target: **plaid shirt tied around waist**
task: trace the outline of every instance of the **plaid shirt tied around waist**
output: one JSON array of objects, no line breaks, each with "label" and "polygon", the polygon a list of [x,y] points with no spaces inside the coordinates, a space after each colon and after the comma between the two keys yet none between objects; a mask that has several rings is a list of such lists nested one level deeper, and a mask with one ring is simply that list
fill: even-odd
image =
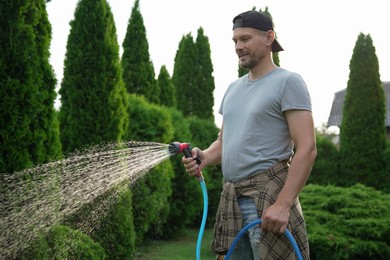
[{"label": "plaid shirt tied around waist", "polygon": [[[260,172],[249,178],[235,183],[231,182],[224,182],[214,228],[214,234],[211,249],[216,253],[220,255],[225,255],[239,232],[242,228],[242,215],[237,201],[237,197],[242,196],[253,198],[257,206],[258,214],[260,217],[264,210],[274,203],[286,180],[289,166],[288,161],[276,163],[273,167]],[[294,250],[288,238],[283,234],[261,231],[260,248],[260,253],[261,259],[297,259]],[[289,223],[287,228],[291,233],[296,241],[304,259],[310,259],[309,254],[309,247],[304,220],[300,203],[297,197],[290,211]]]}]

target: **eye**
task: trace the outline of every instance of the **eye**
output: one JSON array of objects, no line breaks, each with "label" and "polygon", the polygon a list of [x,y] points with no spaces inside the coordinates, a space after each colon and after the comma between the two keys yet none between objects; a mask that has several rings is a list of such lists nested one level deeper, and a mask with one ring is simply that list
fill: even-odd
[{"label": "eye", "polygon": [[250,41],[251,38],[249,37],[244,37],[240,38],[240,42],[241,41],[245,43],[248,43],[246,42]]}]

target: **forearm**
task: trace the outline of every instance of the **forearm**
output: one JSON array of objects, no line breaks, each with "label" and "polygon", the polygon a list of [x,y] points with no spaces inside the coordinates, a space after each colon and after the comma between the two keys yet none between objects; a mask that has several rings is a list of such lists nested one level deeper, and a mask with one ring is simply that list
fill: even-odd
[{"label": "forearm", "polygon": [[212,143],[208,148],[203,151],[204,158],[203,158],[205,167],[206,166],[209,165],[215,165],[221,163],[222,155],[222,149],[223,129],[223,124],[222,124],[217,140]]},{"label": "forearm", "polygon": [[222,154],[222,139],[221,141],[219,137],[218,139],[211,144],[208,148],[203,151],[204,155],[204,160],[205,165],[215,165],[220,163],[221,162]]}]

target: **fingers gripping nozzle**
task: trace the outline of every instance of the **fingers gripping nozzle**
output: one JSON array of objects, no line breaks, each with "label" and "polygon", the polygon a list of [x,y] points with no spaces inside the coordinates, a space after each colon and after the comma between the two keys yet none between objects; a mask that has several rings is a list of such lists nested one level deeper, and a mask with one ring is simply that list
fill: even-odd
[{"label": "fingers gripping nozzle", "polygon": [[[168,149],[170,154],[172,155],[176,155],[182,153],[183,153],[186,158],[190,158],[192,157],[192,153],[191,152],[192,148],[189,143],[185,143],[173,142],[169,145]],[[204,179],[202,174],[200,170],[197,170],[197,174],[195,177],[200,181]],[[200,165],[201,164],[201,160],[197,157],[195,158],[197,165]]]}]

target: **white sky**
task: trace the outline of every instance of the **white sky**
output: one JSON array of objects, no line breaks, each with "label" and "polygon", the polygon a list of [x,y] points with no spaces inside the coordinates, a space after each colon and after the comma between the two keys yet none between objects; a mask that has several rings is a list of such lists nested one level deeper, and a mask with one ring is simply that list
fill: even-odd
[{"label": "white sky", "polygon": [[[390,17],[388,13],[390,5],[386,0],[248,0],[227,0],[223,1],[203,0],[140,0],[140,9],[146,29],[149,51],[157,76],[162,65],[166,65],[171,77],[173,72],[173,64],[178,45],[183,35],[190,33],[196,39],[198,27],[202,27],[205,34],[209,39],[215,79],[214,106],[216,123],[219,127],[223,118],[217,112],[224,93],[229,83],[237,78],[237,60],[232,39],[232,18],[243,11],[268,7],[273,17],[278,40],[285,50],[279,54],[281,67],[299,73],[307,84],[312,98],[314,119],[316,128],[327,122],[335,92],[344,89],[347,84],[349,73],[349,64],[358,35],[362,33],[371,35],[379,62],[381,81],[390,81],[390,39],[389,35]],[[55,71],[59,87],[63,74],[63,64],[70,27],[69,23],[74,17],[74,13],[78,0],[52,0],[46,5],[52,26],[51,63]],[[116,23],[118,42],[121,48],[134,2],[130,0],[108,0]]]}]

